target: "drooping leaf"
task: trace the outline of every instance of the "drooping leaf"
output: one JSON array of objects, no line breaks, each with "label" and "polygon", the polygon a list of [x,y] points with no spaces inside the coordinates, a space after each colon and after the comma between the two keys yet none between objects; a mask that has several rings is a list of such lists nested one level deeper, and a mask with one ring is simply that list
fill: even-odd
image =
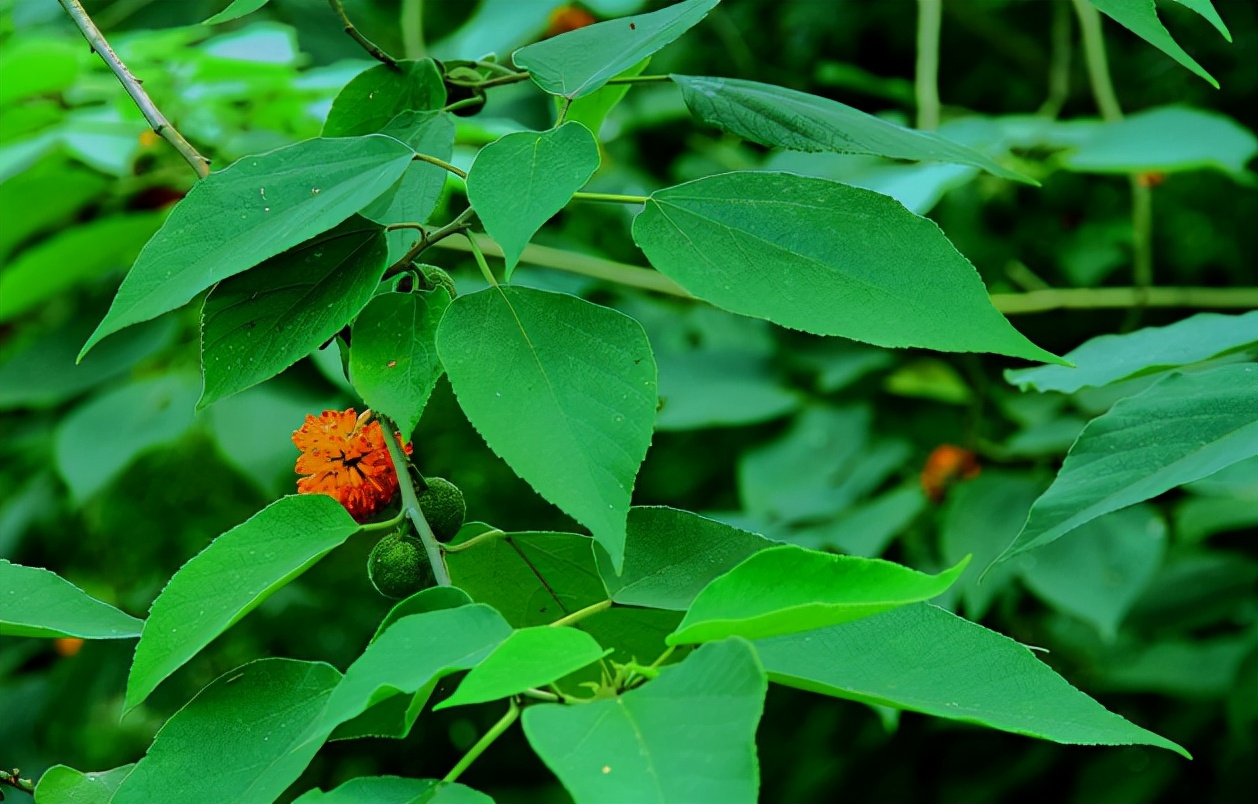
[{"label": "drooping leaf", "polygon": [[198,182],[167,218],[161,229],[145,246],[118,291],[108,313],[84,346],[79,358],[106,336],[125,327],[179,307],[213,284],[248,269],[339,224],[390,187],[410,164],[414,152],[391,136],[371,135],[349,139],[312,139],[259,155],[246,157]]},{"label": "drooping leaf", "polygon": [[1151,506],[1136,506],[1109,514],[1082,525],[1066,538],[1055,541],[1024,557],[1018,567],[1021,578],[1036,596],[1058,610],[1073,615],[1095,626],[1103,638],[1112,640],[1128,611],[1148,586],[1160,566],[1167,544],[1167,525]]},{"label": "drooping leaf", "polygon": [[220,282],[207,297],[202,315],[202,360],[204,387],[198,406],[203,407],[275,376],[337,334],[371,300],[386,266],[387,247],[382,227],[356,215],[335,228],[270,259],[251,270]]},{"label": "drooping leaf", "polygon": [[596,572],[590,537],[568,533],[526,532],[512,533],[466,550],[447,553],[447,562],[454,584],[468,593],[475,601],[493,606],[515,628],[545,625],[605,598],[605,591]]},{"label": "drooping leaf", "polygon": [[382,63],[359,74],[344,87],[334,100],[323,128],[323,137],[344,137],[378,133],[403,112],[437,110],[445,105],[447,97],[444,83],[436,63],[430,59],[398,61],[396,68]]},{"label": "drooping leaf", "polygon": [[336,727],[390,697],[415,693],[448,674],[474,667],[511,634],[512,629],[497,612],[487,606],[473,605],[406,616],[395,622],[376,639],[348,669],[328,702],[319,728],[311,738],[318,743]]},{"label": "drooping leaf", "polygon": [[422,779],[387,776],[354,778],[327,792],[317,789],[310,790],[295,800],[293,804],[493,804],[493,800],[488,796],[461,784],[431,779]]},{"label": "drooping leaf", "polygon": [[[418,160],[411,163],[401,178],[388,190],[361,211],[362,215],[383,225],[407,222],[423,223],[428,220],[439,201],[448,176],[447,171],[440,166]],[[396,138],[406,143],[416,152],[448,161],[452,155],[456,128],[452,114],[439,111],[405,111],[387,123],[379,132]]]},{"label": "drooping leaf", "polygon": [[8,321],[45,303],[50,299],[79,286],[96,281],[104,274],[130,265],[147,239],[156,231],[165,217],[163,213],[146,212],[112,215],[72,226],[20,253],[17,258],[9,261],[0,277],[0,322]]},{"label": "drooping leaf", "polygon": [[1258,310],[1238,315],[1202,313],[1163,327],[1147,327],[1130,333],[1103,335],[1089,340],[1065,356],[1076,367],[1048,366],[1006,371],[1005,379],[1023,390],[1074,392],[1085,387],[1098,387],[1122,380],[1173,369],[1247,347],[1258,347]]},{"label": "drooping leaf", "polygon": [[285,496],[240,525],[224,533],[177,571],[154,601],[130,669],[125,705],[129,709],[142,702],[162,681],[232,625],[358,530],[358,525],[335,499],[321,494]]},{"label": "drooping leaf", "polygon": [[108,804],[118,787],[135,766],[129,764],[103,772],[85,773],[63,765],[55,765],[41,775],[37,784],[34,795],[39,804]]},{"label": "drooping leaf", "polygon": [[655,12],[606,21],[568,32],[517,50],[512,57],[517,66],[530,72],[532,80],[547,93],[575,99],[594,92],[609,80],[671,43],[704,18],[720,0],[685,0]]},{"label": "drooping leaf", "polygon": [[1171,106],[1147,110],[1129,116],[1122,120],[1098,126],[1077,147],[1064,156],[1063,163],[1070,170],[1095,173],[1178,172],[1206,169],[1219,170],[1246,184],[1252,182],[1254,176],[1246,167],[1258,151],[1258,137],[1230,117],[1215,112],[1180,106]]},{"label": "drooping leaf", "polygon": [[509,134],[481,149],[467,174],[468,198],[487,231],[502,248],[506,267],[505,277],[509,279],[525,246],[540,227],[568,203],[574,193],[582,187],[598,168],[600,161],[598,145],[590,131],[580,123],[568,122],[557,128],[542,132],[520,132]]},{"label": "drooping leaf", "polygon": [[501,287],[459,296],[451,304],[438,329],[438,351],[463,410],[491,448],[542,495],[589,528],[618,566],[623,558],[625,522],[636,472],[649,446],[656,405],[656,368],[647,339],[639,323],[616,311],[571,296],[519,287]]},{"label": "drooping leaf", "polygon": [[202,25],[216,25],[243,17],[261,8],[269,2],[269,0],[233,0],[226,8],[203,21]]},{"label": "drooping leaf", "polygon": [[982,152],[933,133],[902,127],[860,111],[848,105],[814,95],[764,83],[727,78],[674,75],[669,76],[681,89],[686,105],[694,116],[706,123],[762,145],[809,152],[828,151],[879,156],[895,159],[953,163],[975,166],[1004,178],[1035,184],[1033,180],[1000,164]]},{"label": "drooping leaf", "polygon": [[0,558],[0,636],[49,637],[74,637],[86,639],[118,639],[138,636],[143,625],[142,621],[88,595],[80,589],[49,570],[15,564]]},{"label": "drooping leaf", "polygon": [[186,431],[193,422],[193,409],[197,392],[194,378],[181,373],[172,373],[136,381],[119,387],[87,400],[72,411],[61,421],[55,435],[55,457],[58,471],[69,487],[75,500],[81,502],[107,486],[137,457],[149,449],[174,441]]},{"label": "drooping leaf", "polygon": [[1110,411],[1089,423],[1072,447],[1052,485],[1035,503],[1022,530],[998,561],[1051,542],[1092,519],[1151,498],[1174,487],[1200,479],[1258,453],[1258,364],[1243,362],[1188,374],[1172,373],[1141,393],[1117,402]]},{"label": "drooping leaf", "polygon": [[443,370],[436,348],[436,329],[450,302],[449,294],[441,287],[427,292],[381,294],[372,299],[354,325],[350,349],[349,368],[351,380],[370,408],[387,416],[397,423],[404,438],[409,439]]},{"label": "drooping leaf", "polygon": [[542,687],[599,660],[605,653],[596,641],[588,634],[575,628],[540,626],[515,631],[468,673],[452,696],[436,705],[434,709],[479,703],[510,697],[531,688]]},{"label": "drooping leaf", "polygon": [[775,543],[768,539],[689,512],[665,507],[634,507],[629,510],[623,572],[616,574],[605,551],[596,549],[599,573],[612,600],[627,605],[685,611],[704,587],[754,553],[772,547]]},{"label": "drooping leaf", "polygon": [[815,631],[758,641],[755,646],[772,681],[812,692],[963,721],[1066,744],[1101,745],[1153,745],[1188,755],[1180,746],[1126,721],[1070,685],[1025,647],[1004,636],[925,603],[903,607],[868,618]]},{"label": "drooping leaf", "polygon": [[633,223],[633,237],[654,266],[695,295],[722,308],[816,334],[838,335],[884,346],[917,346],[939,350],[991,352],[1047,362],[1062,362],[1021,335],[994,308],[974,267],[957,251],[933,222],[909,212],[900,203],[877,193],[829,181],[779,173],[733,172],[704,178],[654,193]]},{"label": "drooping leaf", "polygon": [[726,573],[716,578],[696,596],[677,631],[669,637],[669,644],[708,642],[734,636],[755,639],[816,629],[864,618],[890,609],[933,598],[946,590],[962,572],[969,559],[938,575],[931,576],[888,561],[823,553],[788,544],[756,552]]},{"label": "drooping leaf", "polygon": [[725,804],[751,804],[758,799],[759,775],[754,737],[767,688],[763,671],[750,645],[740,639],[707,645],[674,667],[664,668],[659,678],[615,698],[571,706],[541,705],[526,708],[522,719],[524,731],[535,752],[560,779],[577,804],[619,801],[641,804],[674,804],[680,802],[721,802]]},{"label": "drooping leaf", "polygon": [[327,663],[271,658],[252,662],[220,676],[167,721],[146,753],[116,792],[110,804],[193,804],[221,799],[224,790],[231,790],[231,799],[240,804],[271,804],[303,771],[321,744],[304,739],[316,723],[342,675]]},{"label": "drooping leaf", "polygon": [[1186,68],[1205,80],[1218,90],[1220,84],[1187,53],[1178,44],[1159,20],[1154,0],[1090,0],[1092,5],[1118,23],[1160,50]]}]

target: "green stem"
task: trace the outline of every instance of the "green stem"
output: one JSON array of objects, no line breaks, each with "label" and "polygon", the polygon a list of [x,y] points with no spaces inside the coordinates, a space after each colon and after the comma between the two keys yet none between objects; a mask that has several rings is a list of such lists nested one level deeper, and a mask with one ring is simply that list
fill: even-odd
[{"label": "green stem", "polygon": [[1203,309],[1258,309],[1258,287],[1221,288],[1199,287],[1105,287],[1101,288],[1062,289],[1043,290],[1017,294],[991,294],[991,300],[996,309],[1006,315],[1044,312],[1059,309],[1119,309],[1136,307],[1142,302],[1148,307]]},{"label": "green stem", "polygon": [[399,69],[396,60],[365,37],[350,21],[343,8],[341,0],[328,0],[329,4],[340,20],[345,32],[361,46],[370,55],[395,70]]},{"label": "green stem", "polygon": [[522,82],[530,79],[529,73],[525,72],[511,73],[494,78],[480,81],[466,81],[451,79],[447,79],[448,84],[476,89],[486,89],[494,87]]},{"label": "green stem", "polygon": [[[520,258],[520,262],[605,280],[628,286],[685,298],[692,298],[690,294],[666,276],[654,270],[555,248],[531,244],[525,247]],[[497,257],[504,256],[500,246],[485,235],[475,235],[478,244],[486,254]],[[471,253],[471,247],[461,241],[448,241],[440,244],[441,248]]]},{"label": "green stem", "polygon": [[442,110],[449,112],[478,105],[484,102],[480,96],[473,96],[445,105]]},{"label": "green stem", "polygon": [[649,664],[650,669],[658,669],[662,664],[665,661],[670,657],[676,648],[676,646],[668,646],[654,662],[650,666]]},{"label": "green stem", "polygon": [[384,440],[396,473],[402,498],[402,508],[414,527],[423,545],[437,584],[441,586],[451,586],[452,582],[437,540],[423,514],[418,501],[408,468],[409,464],[394,434],[397,430],[396,424],[386,416],[377,413],[376,415],[385,431]]},{"label": "green stem", "polygon": [[647,196],[628,195],[599,193],[578,192],[573,195],[572,199],[579,201],[604,202],[630,204],[645,204],[651,199]]},{"label": "green stem", "polygon": [[552,692],[531,688],[520,693],[520,696],[548,702],[562,702],[564,699],[561,695]]},{"label": "green stem", "polygon": [[478,535],[458,544],[442,543],[442,549],[446,552],[460,552],[490,541],[495,541],[508,535],[503,531],[498,529],[494,529]]},{"label": "green stem", "polygon": [[1050,118],[1056,118],[1070,94],[1070,77],[1073,54],[1073,41],[1070,9],[1065,0],[1053,0],[1053,13],[1051,33],[1051,50],[1048,81],[1048,95],[1036,114]]},{"label": "green stem", "polygon": [[613,602],[609,599],[591,605],[571,613],[551,623],[550,627],[561,627],[571,625],[593,615],[612,608]]},{"label": "green stem", "polygon": [[508,75],[512,76],[523,75],[527,76],[528,72],[522,71],[514,70],[507,66],[495,61],[483,60],[478,60],[474,62],[477,67],[489,70],[500,75]]},{"label": "green stem", "polygon": [[498,284],[489,267],[484,254],[478,244],[476,238],[475,234],[469,231],[462,232],[466,238],[472,253],[479,268],[487,283],[492,287],[498,287]]},{"label": "green stem", "polygon": [[403,44],[403,51],[407,59],[414,60],[422,59],[425,55],[425,51],[423,31],[423,0],[402,0],[400,12],[399,22]]},{"label": "green stem", "polygon": [[1090,86],[1103,120],[1107,122],[1117,122],[1124,118],[1113,87],[1110,75],[1099,13],[1089,0],[1072,0],[1079,20]]},{"label": "green stem", "polygon": [[1129,331],[1138,327],[1144,310],[1148,305],[1153,282],[1153,251],[1152,247],[1153,209],[1151,188],[1142,183],[1139,176],[1133,174],[1130,178],[1132,199],[1133,265],[1133,283],[1136,294],[1135,304],[1130,310],[1123,326],[1124,331]]},{"label": "green stem", "polygon": [[406,511],[404,507],[396,516],[388,520],[376,523],[372,523],[359,526],[358,532],[374,532],[388,530],[396,527],[401,524],[406,517]]},{"label": "green stem", "polygon": [[423,162],[437,166],[457,176],[462,179],[466,180],[468,174],[461,169],[445,161],[435,157],[424,154],[417,153],[413,155],[413,160]]},{"label": "green stem", "polygon": [[455,782],[462,774],[488,747],[512,725],[519,716],[520,708],[513,700],[506,714],[485,733],[478,741],[443,778],[443,782]]},{"label": "green stem", "polygon": [[917,105],[917,129],[932,131],[938,127],[940,119],[940,103],[938,89],[939,48],[942,17],[942,0],[918,0],[917,35],[916,39],[917,51],[915,71],[915,90]]},{"label": "green stem", "polygon": [[203,156],[181,135],[155,105],[143,88],[140,81],[134,76],[114,51],[78,0],[60,0],[62,7],[71,18],[91,47],[108,66],[154,131],[171,145],[197,173],[199,178],[204,178],[210,173],[210,161]]},{"label": "green stem", "polygon": [[426,231],[423,225],[416,222],[401,222],[399,223],[389,224],[385,226],[385,231],[391,231],[405,229],[417,230],[421,232]]}]

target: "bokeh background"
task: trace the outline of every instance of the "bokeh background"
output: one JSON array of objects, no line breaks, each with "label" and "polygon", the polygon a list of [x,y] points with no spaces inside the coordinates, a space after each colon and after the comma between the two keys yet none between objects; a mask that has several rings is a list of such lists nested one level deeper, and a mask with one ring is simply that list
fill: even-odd
[{"label": "bokeh background", "polygon": [[[355,405],[334,344],[267,383],[197,413],[199,303],[111,337],[77,368],[72,361],[138,250],[195,178],[187,166],[156,137],[53,0],[0,0],[0,557],[57,571],[97,597],[141,617],[169,575],[219,534],[294,487],[292,433],[306,413]],[[764,802],[881,801],[994,802],[1036,798],[1086,802],[1254,801],[1258,757],[1258,465],[1250,463],[1093,524],[978,586],[972,570],[942,604],[1032,646],[1066,678],[1124,716],[1189,748],[1194,762],[1155,749],[1064,746],[772,687],[759,733]],[[639,478],[634,501],[697,510],[781,539],[938,570],[966,553],[991,555],[1011,538],[1083,423],[1137,386],[1055,395],[1021,395],[1000,376],[1013,360],[886,349],[792,333],[756,320],[527,266],[515,281],[581,294],[633,314],[647,327],[660,365],[660,428]],[[1068,0],[945,0],[940,81],[945,134],[1002,153],[1043,182],[1037,189],[953,166],[894,165],[867,158],[771,153],[694,124],[672,86],[635,86],[603,127],[604,161],[589,190],[635,194],[723,171],[782,168],[893,191],[936,220],[996,292],[1131,284],[1130,194],[1126,178],[1065,171],[1053,144],[1017,138],[1016,116],[1095,117]],[[364,565],[372,540],[360,535],[273,598],[173,676],[138,710],[119,720],[132,643],[0,640],[0,765],[34,777],[54,763],[101,771],[138,759],[163,721],[205,684],[240,663],[271,654],[349,665],[391,604],[370,587]],[[332,97],[370,63],[318,0],[274,0],[257,14],[215,28],[200,25],[224,0],[106,0],[84,4],[167,116],[216,165],[317,135]],[[753,78],[819,94],[911,124],[916,4],[910,0],[725,0],[702,25],[655,57],[648,71]],[[1218,0],[1234,43],[1173,1],[1158,4],[1175,38],[1222,83],[1218,91],[1107,19],[1111,73],[1127,113],[1175,103],[1215,111],[1258,130],[1258,6]],[[1155,283],[1223,287],[1258,284],[1258,199],[1251,170],[1201,170],[1153,178]],[[415,433],[417,465],[464,488],[471,516],[507,530],[574,529],[489,451],[464,418],[443,380]],[[657,0],[401,0],[409,11],[422,5],[422,52],[440,59],[498,54],[577,24],[661,6]],[[441,776],[500,713],[492,706],[425,713],[410,738],[329,744],[292,791],[366,774]],[[500,740],[461,780],[505,803],[567,800],[517,731]],[[534,242],[643,265],[629,236],[630,210],[580,204],[558,215]],[[552,123],[552,101],[524,83],[493,90],[484,112],[461,123],[455,163],[504,132]],[[1071,310],[1018,316],[1014,323],[1040,345],[1059,353],[1134,323],[1123,310]],[[390,53],[418,52],[394,0],[345,0],[354,23]],[[480,280],[462,253],[436,249],[428,255],[470,289]],[[1064,94],[1049,96],[1050,68],[1071,42]],[[1146,310],[1142,325],[1169,324],[1193,310]],[[462,207],[461,189],[453,182],[435,221]]]}]

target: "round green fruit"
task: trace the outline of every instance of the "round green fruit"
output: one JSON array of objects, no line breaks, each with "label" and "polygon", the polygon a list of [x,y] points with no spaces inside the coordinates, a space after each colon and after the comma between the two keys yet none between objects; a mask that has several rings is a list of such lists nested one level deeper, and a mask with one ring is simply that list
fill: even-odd
[{"label": "round green fruit", "polygon": [[373,585],[383,596],[394,599],[402,599],[434,584],[434,577],[422,544],[417,538],[397,532],[381,539],[373,549],[368,560],[368,574]]},{"label": "round green fruit", "polygon": [[426,478],[427,488],[418,498],[421,511],[437,538],[443,541],[451,540],[462,526],[466,512],[466,505],[462,494],[458,487],[446,479],[438,477]]}]

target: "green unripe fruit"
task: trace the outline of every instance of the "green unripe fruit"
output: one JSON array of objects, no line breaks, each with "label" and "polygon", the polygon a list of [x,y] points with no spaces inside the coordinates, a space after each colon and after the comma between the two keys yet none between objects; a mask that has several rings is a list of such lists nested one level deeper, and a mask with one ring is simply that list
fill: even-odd
[{"label": "green unripe fruit", "polygon": [[422,543],[412,535],[396,532],[382,538],[373,549],[368,560],[368,574],[373,585],[383,596],[394,599],[402,599],[433,585],[435,580]]},{"label": "green unripe fruit", "polygon": [[466,507],[462,493],[454,484],[443,478],[431,477],[425,479],[428,487],[418,498],[421,511],[437,538],[443,541],[450,541],[459,530],[464,522]]}]

